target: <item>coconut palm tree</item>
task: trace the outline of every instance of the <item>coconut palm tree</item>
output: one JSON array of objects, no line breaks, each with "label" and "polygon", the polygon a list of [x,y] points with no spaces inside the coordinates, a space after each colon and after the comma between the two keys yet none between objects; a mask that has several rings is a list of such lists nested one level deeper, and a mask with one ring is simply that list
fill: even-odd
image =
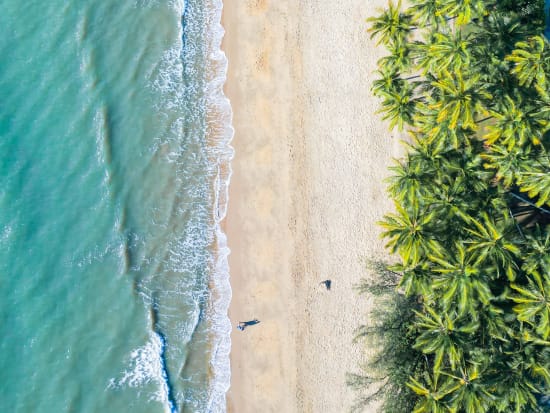
[{"label": "coconut palm tree", "polygon": [[[470,214],[477,212],[473,202],[469,202],[464,192],[470,189],[464,187],[458,179],[449,184],[442,184],[426,189],[427,195],[424,202],[429,206],[429,210],[435,212],[437,218],[443,222],[460,222],[470,216]],[[449,228],[445,224],[438,233],[438,237],[442,240],[447,240],[459,238],[463,232],[461,226],[456,226]]]},{"label": "coconut palm tree", "polygon": [[388,190],[392,197],[402,204],[408,207],[418,207],[424,203],[424,199],[429,195],[429,188],[426,183],[435,178],[437,171],[435,168],[423,159],[417,156],[408,156],[402,161],[396,161],[395,165],[389,168],[394,174],[387,179],[388,184],[389,182]]},{"label": "coconut palm tree", "polygon": [[404,86],[404,80],[400,78],[399,72],[393,68],[387,69],[389,68],[382,67],[375,72],[378,76],[376,80],[373,81],[372,91],[374,95],[380,97],[384,94],[395,92],[401,90]]},{"label": "coconut palm tree", "polygon": [[485,351],[498,353],[502,343],[508,343],[513,333],[513,328],[505,318],[505,311],[500,307],[495,304],[499,301],[499,297],[495,296],[493,300],[489,305],[480,307],[477,312],[480,326],[484,326],[480,331],[480,335],[479,344]]},{"label": "coconut palm tree", "polygon": [[[481,160],[474,145],[463,149],[448,151],[444,157],[438,169],[438,175],[431,181],[435,184],[423,189],[426,194],[426,202],[430,210],[437,211],[439,217],[448,217],[450,222],[456,219],[466,222],[470,215],[476,215],[482,209],[489,211],[498,210],[499,205],[495,204],[495,188],[490,187],[491,174],[486,173],[481,167]],[[460,232],[453,231],[461,228],[461,225],[453,226],[453,230],[447,233],[457,239],[462,239],[465,235],[464,231]]]},{"label": "coconut palm tree", "polygon": [[420,27],[433,26],[440,26],[446,22],[445,16],[441,12],[441,0],[411,0],[412,7],[410,9],[412,19],[415,24]]},{"label": "coconut palm tree", "polygon": [[498,59],[502,59],[512,51],[515,44],[519,41],[525,40],[531,31],[525,28],[516,16],[504,15],[499,13],[491,12],[487,17],[476,22],[473,34],[473,41],[477,44],[487,46],[482,48],[483,51],[497,57]]},{"label": "coconut palm tree", "polygon": [[438,375],[432,377],[428,373],[422,378],[428,383],[424,384],[412,377],[409,380],[406,384],[414,393],[420,396],[420,400],[415,406],[413,413],[449,413],[448,403],[446,401],[446,397],[456,389],[456,383],[444,377],[443,378]]},{"label": "coconut palm tree", "polygon": [[529,142],[535,145],[539,145],[545,132],[550,128],[550,123],[545,119],[540,117],[541,112],[537,109],[532,108],[526,110],[520,98],[512,99],[510,96],[506,95],[503,102],[498,109],[488,111],[494,119],[493,122],[487,126],[487,133],[483,134],[483,138],[490,146],[498,141],[507,146],[507,150],[512,150],[516,144],[522,146]]},{"label": "coconut palm tree", "polygon": [[415,312],[417,317],[414,327],[418,329],[418,335],[415,343],[413,347],[418,350],[426,354],[434,354],[433,369],[434,375],[437,376],[443,367],[447,365],[453,370],[461,367],[464,360],[464,352],[471,348],[470,343],[474,341],[472,337],[479,328],[478,322],[474,320],[456,316],[451,313],[443,311],[437,311],[429,306],[424,306],[423,312]]},{"label": "coconut palm tree", "polygon": [[388,44],[392,42],[402,42],[407,39],[407,38],[413,29],[411,16],[401,11],[401,0],[398,0],[396,5],[390,0],[388,3],[388,8],[383,11],[379,16],[368,18],[369,28],[368,30],[371,34],[371,38],[378,37],[378,43]]},{"label": "coconut palm tree", "polygon": [[437,73],[437,68],[433,64],[433,56],[430,52],[430,47],[436,43],[436,32],[432,31],[428,31],[422,34],[423,39],[411,42],[411,47],[412,53],[416,67],[421,73],[425,76],[432,73]]},{"label": "coconut palm tree", "polygon": [[540,411],[537,406],[536,394],[544,394],[545,388],[549,383],[550,373],[548,369],[548,363],[539,356],[541,348],[525,342],[521,347],[507,350],[507,357],[495,357],[486,380],[488,387],[494,389],[493,393],[496,397],[494,404],[496,411],[520,413],[525,412],[535,412]]},{"label": "coconut palm tree", "polygon": [[393,253],[398,252],[401,256],[405,265],[414,265],[420,262],[421,259],[434,250],[438,250],[441,247],[433,237],[433,226],[437,224],[434,221],[435,213],[425,213],[418,207],[412,206],[407,210],[399,203],[395,202],[396,213],[386,215],[383,220],[379,223],[385,230],[382,236],[390,239],[386,245]]},{"label": "coconut palm tree", "polygon": [[402,130],[405,124],[412,125],[417,106],[418,98],[415,97],[415,91],[413,86],[409,83],[404,83],[400,89],[397,89],[386,92],[381,92],[380,94],[383,100],[380,108],[377,113],[383,113],[383,120],[390,120],[390,130],[397,126],[399,130]]},{"label": "coconut palm tree", "polygon": [[[413,138],[413,144],[410,148],[410,158],[411,162],[417,162],[421,163],[425,171],[440,171],[444,169],[448,160],[451,149],[447,148],[443,148],[437,143],[425,138],[422,134],[417,133],[414,131],[410,131]],[[441,175],[437,173],[433,175],[435,182],[438,182],[437,178]]]},{"label": "coconut palm tree", "polygon": [[548,155],[544,155],[531,160],[531,163],[524,163],[524,171],[518,174],[517,182],[521,192],[526,192],[531,199],[535,199],[536,206],[550,205],[550,160]]},{"label": "coconut palm tree", "polygon": [[539,337],[530,324],[516,320],[514,327],[511,331],[508,342],[503,344],[504,354],[509,357],[493,358],[495,374],[498,370],[514,376],[513,372],[521,376],[530,383],[532,390],[536,393],[543,393],[545,387],[550,386],[550,342],[544,340]]},{"label": "coconut palm tree", "polygon": [[[415,395],[413,412],[478,413],[536,412],[537,394],[550,394],[550,226],[544,224],[547,215],[550,223],[550,49],[546,40],[533,29],[536,25],[519,16],[512,0],[505,8],[498,0],[410,0],[412,7],[404,11],[393,3],[382,17],[370,19],[372,35],[389,46],[391,55],[380,60],[380,76],[372,89],[383,100],[382,113],[393,127],[407,128],[412,137],[408,154],[391,169],[390,194],[396,204],[394,213],[389,214],[380,222],[389,251],[399,254],[400,262],[391,268],[400,275],[396,294],[404,293],[417,310],[404,331],[406,345],[414,347],[416,356],[407,385]],[[401,73],[420,74],[421,80],[403,79]],[[447,17],[456,18],[454,24],[444,23]],[[391,383],[405,383],[404,375]],[[521,216],[525,212],[532,214],[534,218]]]},{"label": "coconut palm tree", "polygon": [[517,313],[518,320],[528,323],[534,328],[536,332],[543,340],[547,340],[550,336],[550,276],[547,274],[541,274],[534,272],[527,275],[527,283],[523,285],[513,283],[509,286],[515,291],[508,297],[516,304],[513,311]]},{"label": "coconut palm tree", "polygon": [[515,44],[515,48],[510,55],[506,56],[505,60],[512,62],[514,66],[510,72],[518,78],[520,86],[536,86],[537,90],[546,96],[548,63],[548,45],[543,35],[530,37],[527,41],[521,41]]},{"label": "coconut palm tree", "polygon": [[449,377],[456,383],[456,387],[452,393],[449,403],[449,410],[452,412],[478,413],[484,413],[489,412],[497,398],[494,394],[491,394],[492,390],[484,381],[480,371],[480,363],[469,363],[467,367],[461,367],[454,372],[442,372],[442,374]]},{"label": "coconut palm tree", "polygon": [[430,60],[429,70],[437,72],[447,70],[457,72],[469,66],[471,61],[470,47],[470,42],[467,37],[463,37],[461,30],[454,33],[433,33],[434,40],[427,48],[427,54]]},{"label": "coconut palm tree", "polygon": [[533,231],[533,232],[526,235],[525,246],[526,251],[522,255],[523,261],[521,269],[528,274],[537,274],[541,276],[544,274],[550,274],[550,232],[542,229],[538,224]]},{"label": "coconut palm tree", "polygon": [[474,17],[481,16],[485,14],[484,2],[481,0],[447,0],[443,2],[440,12],[445,15],[457,17],[456,24],[461,25],[469,23]]},{"label": "coconut palm tree", "polygon": [[477,306],[480,305],[488,306],[493,296],[491,290],[488,284],[489,279],[481,267],[477,263],[477,257],[472,254],[468,254],[465,247],[461,243],[456,243],[452,249],[447,248],[444,254],[439,254],[433,253],[427,257],[434,264],[430,270],[439,275],[433,278],[433,288],[440,298],[439,302],[443,309],[448,312],[456,310],[458,316],[462,317],[469,314],[476,319]]},{"label": "coconut palm tree", "polygon": [[495,272],[486,274],[488,278],[497,279],[504,272],[510,281],[514,281],[516,277],[518,268],[515,258],[520,254],[520,249],[513,238],[516,233],[515,225],[507,215],[503,215],[498,222],[484,211],[479,219],[473,218],[468,219],[466,231],[470,234],[470,238],[464,242],[468,245],[467,252],[475,255],[477,264],[488,263]]},{"label": "coconut palm tree", "polygon": [[433,274],[429,271],[429,264],[425,259],[416,264],[410,265],[397,264],[391,267],[391,269],[402,274],[397,287],[404,292],[406,296],[410,296],[419,295],[426,298],[424,299],[429,302],[429,297],[432,293]]},{"label": "coconut palm tree", "polygon": [[378,66],[387,70],[391,70],[402,73],[410,71],[413,63],[412,58],[411,49],[408,43],[401,41],[392,41],[386,46],[390,54],[382,58],[378,62]]},{"label": "coconut palm tree", "polygon": [[[417,141],[421,140],[425,143],[429,143],[435,152],[439,152],[466,147],[471,145],[472,138],[474,134],[471,130],[458,127],[451,127],[451,119],[441,119],[439,109],[429,104],[420,104],[417,108],[413,121],[415,128],[413,132],[418,137]],[[434,93],[431,100],[437,100]]]},{"label": "coconut palm tree", "polygon": [[507,146],[496,143],[491,146],[489,151],[481,155],[481,157],[484,161],[483,165],[485,169],[494,171],[496,180],[501,182],[501,184],[508,188],[515,184],[518,180],[527,161],[531,159],[530,154],[531,152],[529,148],[523,148],[516,146],[509,150]]},{"label": "coconut palm tree", "polygon": [[442,92],[439,100],[434,102],[428,102],[431,108],[440,112],[437,118],[438,123],[450,120],[449,127],[453,129],[460,125],[464,129],[468,128],[474,130],[478,129],[475,121],[478,115],[487,116],[487,111],[484,106],[484,102],[491,99],[491,95],[487,90],[487,86],[479,82],[480,78],[479,75],[462,73],[461,72],[451,73],[444,69],[440,74],[440,79],[431,84]]}]

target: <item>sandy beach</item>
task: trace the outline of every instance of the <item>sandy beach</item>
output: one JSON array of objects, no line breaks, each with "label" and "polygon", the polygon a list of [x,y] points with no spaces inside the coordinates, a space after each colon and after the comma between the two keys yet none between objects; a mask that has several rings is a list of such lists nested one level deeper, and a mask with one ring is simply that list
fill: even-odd
[{"label": "sandy beach", "polygon": [[[228,214],[225,225],[231,250],[230,267],[233,298],[229,314],[233,324],[255,318],[262,322],[243,331],[232,330],[231,387],[228,394],[228,413],[340,413],[349,411],[356,395],[345,385],[345,372],[357,372],[359,365],[367,359],[369,350],[352,342],[354,330],[365,320],[372,304],[364,298],[359,298],[352,287],[367,275],[365,260],[386,257],[377,222],[392,206],[385,192],[383,180],[388,174],[387,167],[402,151],[398,132],[390,132],[376,113],[378,102],[369,92],[377,60],[383,52],[368,36],[365,19],[387,4],[385,0],[327,2],[319,0],[224,0],[223,24],[226,31],[223,46],[229,61],[226,91],[234,110],[235,148]],[[330,292],[319,283],[325,279],[333,280]]]}]

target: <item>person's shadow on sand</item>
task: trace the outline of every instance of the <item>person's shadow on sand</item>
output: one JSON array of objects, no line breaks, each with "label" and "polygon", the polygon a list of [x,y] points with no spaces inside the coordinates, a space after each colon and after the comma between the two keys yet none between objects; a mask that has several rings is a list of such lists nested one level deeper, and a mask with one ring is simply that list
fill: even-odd
[{"label": "person's shadow on sand", "polygon": [[238,329],[242,331],[244,331],[246,327],[254,325],[260,323],[260,321],[256,319],[252,320],[243,322],[239,322],[237,328]]}]

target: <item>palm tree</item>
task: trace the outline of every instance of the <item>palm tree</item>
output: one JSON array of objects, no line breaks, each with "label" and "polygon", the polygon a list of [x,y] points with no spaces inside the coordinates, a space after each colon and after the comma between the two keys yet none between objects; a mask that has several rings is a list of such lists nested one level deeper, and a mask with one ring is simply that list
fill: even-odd
[{"label": "palm tree", "polygon": [[382,58],[378,62],[378,66],[387,70],[392,70],[398,72],[407,72],[411,69],[413,61],[412,62],[411,50],[407,42],[400,41],[392,41],[386,46],[390,54]]},{"label": "palm tree", "polygon": [[436,170],[430,165],[417,157],[407,156],[405,160],[400,162],[395,162],[397,164],[388,168],[394,173],[387,180],[389,184],[388,190],[392,197],[402,204],[408,207],[419,207],[423,199],[428,195],[426,183],[430,181],[435,176]]},{"label": "palm tree", "polygon": [[503,104],[496,110],[490,110],[489,113],[494,119],[493,123],[487,127],[487,132],[483,137],[487,144],[491,145],[498,141],[507,146],[507,150],[512,150],[516,144],[522,146],[529,142],[535,145],[539,145],[542,139],[543,135],[550,126],[549,122],[539,117],[540,112],[538,109],[525,111],[520,98],[513,99],[506,94]]},{"label": "palm tree", "polygon": [[547,42],[542,34],[541,36],[534,36],[525,41],[516,42],[515,48],[512,53],[505,58],[506,60],[514,63],[511,73],[516,75],[519,81],[520,86],[525,86],[536,85],[537,89],[544,94],[546,94],[546,72],[548,64],[547,50],[545,50]]},{"label": "palm tree", "polygon": [[417,319],[414,327],[418,329],[418,335],[415,343],[414,348],[426,354],[434,354],[433,368],[434,374],[436,377],[443,367],[446,361],[452,370],[459,368],[463,362],[464,357],[464,352],[469,349],[471,341],[473,342],[472,335],[479,329],[479,325],[477,321],[454,315],[450,312],[442,311],[437,311],[429,306],[424,306],[424,313],[416,312]]},{"label": "palm tree", "polygon": [[467,252],[475,254],[476,262],[480,264],[488,262],[491,267],[494,271],[494,275],[486,274],[490,278],[499,278],[501,272],[504,272],[510,281],[514,281],[517,274],[517,265],[515,260],[516,256],[520,254],[520,249],[514,241],[512,236],[516,231],[514,224],[505,214],[500,221],[496,221],[485,212],[483,212],[480,219],[471,218],[467,220],[469,225],[466,230],[470,235],[470,239],[464,242],[469,245]]},{"label": "palm tree", "polygon": [[450,410],[446,401],[446,397],[456,389],[456,383],[444,377],[443,378],[438,375],[432,377],[426,373],[423,378],[428,383],[424,384],[412,377],[409,380],[406,384],[414,393],[420,396],[420,401],[416,404],[412,413],[449,413]]},{"label": "palm tree", "polygon": [[444,16],[441,12],[441,0],[412,0],[409,2],[414,5],[410,9],[413,22],[420,27],[432,26],[433,25],[438,26],[444,23],[446,20]]},{"label": "palm tree", "polygon": [[535,205],[539,207],[545,205],[550,205],[550,160],[547,154],[530,160],[532,162],[524,164],[524,171],[518,174],[517,182],[521,192],[527,192],[530,199],[536,199]]},{"label": "palm tree", "polygon": [[458,31],[454,33],[441,33],[429,31],[425,36],[424,42],[416,41],[411,45],[416,64],[423,73],[439,73],[443,70],[456,71],[464,67],[468,67],[471,60],[471,50],[474,49],[468,39],[463,37],[462,32]]},{"label": "palm tree", "polygon": [[374,73],[379,74],[376,80],[373,81],[372,91],[374,95],[380,97],[384,94],[395,92],[401,90],[404,86],[404,80],[401,79],[398,71],[393,68],[393,67],[389,69],[384,67],[382,67]]},{"label": "palm tree", "polygon": [[440,79],[432,83],[436,88],[440,90],[442,95],[438,101],[430,103],[431,108],[440,111],[436,121],[440,122],[450,120],[449,127],[453,129],[460,125],[461,127],[476,130],[477,126],[475,121],[477,114],[487,115],[487,112],[482,102],[491,99],[491,94],[487,92],[487,86],[479,82],[479,75],[469,74],[465,77],[460,71],[452,74],[443,69]]},{"label": "palm tree", "polygon": [[485,53],[495,57],[501,60],[513,50],[513,46],[519,41],[525,40],[530,30],[526,29],[516,17],[492,12],[485,18],[480,20],[475,24],[474,43],[484,46],[480,49]]},{"label": "palm tree", "polygon": [[441,12],[442,14],[457,17],[456,22],[459,25],[463,25],[469,23],[473,17],[482,15],[485,13],[484,4],[483,0],[446,0],[442,5]]},{"label": "palm tree", "polygon": [[508,188],[515,184],[518,180],[526,161],[529,161],[530,157],[530,149],[516,146],[509,150],[507,146],[496,143],[490,147],[488,152],[480,156],[485,161],[483,165],[485,169],[495,171],[495,178]]},{"label": "palm tree", "polygon": [[491,389],[482,379],[480,372],[480,367],[479,363],[470,363],[466,368],[462,367],[455,372],[443,372],[441,373],[453,379],[457,387],[452,393],[449,403],[450,411],[453,412],[478,413],[484,413],[490,411],[494,403],[497,399],[495,395],[491,394]]},{"label": "palm tree", "polygon": [[435,32],[431,31],[423,34],[424,39],[423,41],[417,40],[412,43],[411,47],[416,67],[420,70],[423,75],[427,75],[433,72],[437,72],[436,68],[434,68],[432,63],[433,61],[432,56],[429,52],[431,44],[432,46],[436,41]]},{"label": "palm tree", "polygon": [[429,270],[429,265],[426,261],[422,261],[416,264],[407,266],[401,264],[397,264],[391,267],[391,269],[402,273],[402,274],[397,287],[403,290],[406,296],[419,295],[425,297],[429,297],[432,292],[433,275]]},{"label": "palm tree", "polygon": [[[477,215],[478,210],[499,211],[501,205],[495,202],[495,188],[490,186],[490,179],[493,174],[488,174],[481,169],[481,159],[474,146],[464,149],[447,152],[441,163],[436,176],[432,179],[433,185],[424,185],[425,198],[424,203],[429,206],[430,210],[436,212],[438,217],[444,222],[465,222],[472,215]],[[442,228],[441,234],[446,238],[461,239],[468,235],[461,225],[455,225],[450,228]]]},{"label": "palm tree", "polygon": [[538,412],[535,395],[547,393],[547,389],[550,384],[550,365],[548,361],[548,346],[536,344],[531,339],[530,334],[524,334],[527,326],[523,323],[516,320],[511,322],[511,317],[507,317],[509,325],[508,331],[509,333],[505,340],[501,340],[493,349],[484,345],[482,349],[482,360],[484,381],[496,398],[494,405],[497,412]]},{"label": "palm tree", "polygon": [[[434,185],[430,192],[426,198],[425,203],[429,206],[429,210],[435,212],[437,218],[443,222],[459,222],[467,217],[469,217],[471,213],[476,212],[473,208],[473,203],[469,202],[464,192],[470,188],[464,186],[457,178],[449,184]],[[443,240],[457,239],[463,231],[461,227],[457,226],[450,228],[444,224],[437,235]]]},{"label": "palm tree", "polygon": [[[396,204],[394,212],[385,216],[381,224],[389,251],[400,254],[400,261],[390,268],[402,275],[392,283],[412,302],[416,310],[401,331],[405,346],[414,346],[415,356],[408,378],[407,387],[419,397],[408,400],[416,406],[408,410],[418,413],[489,413],[536,412],[537,394],[548,394],[550,385],[550,229],[541,217],[550,217],[550,84],[550,49],[545,39],[533,30],[534,26],[516,13],[505,12],[498,0],[410,0],[412,7],[404,11],[394,1],[381,17],[370,19],[372,36],[389,47],[391,55],[380,60],[380,77],[372,89],[382,100],[382,115],[395,127],[408,129],[412,137],[408,155],[391,168],[390,193]],[[526,220],[517,213],[537,211],[539,220]],[[403,73],[420,75],[422,80],[413,82],[402,77]],[[446,24],[445,17],[456,18],[456,24]]]},{"label": "palm tree", "polygon": [[417,111],[414,116],[413,122],[415,126],[415,134],[421,137],[422,141],[431,144],[435,151],[445,151],[450,148],[457,149],[462,147],[470,146],[473,131],[459,127],[451,127],[450,119],[442,120],[439,117],[440,113],[438,109],[428,104],[418,105]]},{"label": "palm tree", "polygon": [[540,360],[540,348],[528,343],[523,343],[521,347],[507,350],[506,357],[494,357],[495,362],[490,367],[491,372],[486,380],[489,387],[495,390],[493,394],[496,396],[495,406],[498,411],[519,413],[527,411],[538,412],[535,394],[544,394],[546,387],[550,382],[550,374],[547,362]]},{"label": "palm tree", "polygon": [[429,57],[430,61],[429,69],[438,72],[444,70],[449,70],[457,72],[470,65],[471,58],[470,51],[470,43],[467,38],[463,38],[461,30],[454,33],[435,33],[433,43],[429,44],[427,48],[427,53]]},{"label": "palm tree", "polygon": [[430,270],[440,275],[433,278],[433,288],[440,298],[440,303],[444,309],[448,312],[456,309],[458,317],[460,317],[470,314],[476,319],[477,305],[480,304],[487,306],[493,297],[487,281],[488,277],[483,271],[477,263],[477,257],[472,254],[467,254],[466,248],[459,243],[456,243],[453,249],[445,249],[445,254],[432,254],[427,258],[435,264]]},{"label": "palm tree", "polygon": [[378,113],[384,113],[383,120],[390,120],[390,129],[393,129],[397,125],[399,130],[403,129],[404,124],[412,125],[415,113],[417,109],[417,104],[418,100],[415,96],[415,91],[410,83],[404,83],[400,89],[397,89],[386,92],[381,92],[382,100],[382,106]]},{"label": "palm tree", "polygon": [[525,245],[528,247],[528,250],[522,254],[523,261],[522,266],[522,270],[529,274],[537,274],[541,276],[544,274],[550,274],[550,231],[544,231],[538,224],[532,233],[526,235]]},{"label": "palm tree", "polygon": [[411,16],[401,12],[401,0],[398,0],[396,5],[390,0],[388,2],[388,8],[382,12],[379,16],[367,18],[367,22],[371,25],[368,30],[371,34],[371,38],[378,37],[379,39],[377,44],[383,43],[388,44],[391,42],[401,42],[405,40],[413,29]]},{"label": "palm tree", "polygon": [[[484,327],[480,331],[480,344],[484,349],[498,353],[499,351],[496,347],[508,342],[513,332],[512,327],[505,319],[505,311],[493,303],[486,306],[483,306],[478,309],[478,316],[480,325]],[[493,301],[499,301],[496,296]]]},{"label": "palm tree", "polygon": [[411,146],[410,155],[411,162],[418,162],[422,164],[423,170],[433,172],[434,181],[438,183],[437,178],[440,174],[435,173],[444,169],[448,158],[449,148],[443,148],[438,145],[438,143],[426,139],[421,134],[411,130],[411,134],[413,138],[413,145]]},{"label": "palm tree", "polygon": [[541,274],[534,272],[527,276],[527,283],[523,285],[513,283],[509,286],[515,291],[508,297],[515,303],[514,310],[517,314],[519,320],[527,323],[531,325],[543,340],[547,340],[550,336],[550,278],[548,274]]},{"label": "palm tree", "polygon": [[398,252],[401,256],[405,265],[414,265],[434,250],[441,248],[435,239],[433,239],[434,213],[425,213],[420,208],[412,206],[407,210],[401,206],[398,202],[395,202],[396,213],[385,215],[384,220],[378,223],[386,230],[382,236],[390,239],[385,247],[390,248],[392,253]]}]

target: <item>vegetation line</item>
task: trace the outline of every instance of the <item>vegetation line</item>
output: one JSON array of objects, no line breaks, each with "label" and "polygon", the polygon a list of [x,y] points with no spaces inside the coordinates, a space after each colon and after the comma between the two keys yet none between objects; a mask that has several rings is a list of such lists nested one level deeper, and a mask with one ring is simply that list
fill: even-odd
[{"label": "vegetation line", "polygon": [[364,373],[348,375],[348,383],[360,393],[354,410],[361,411],[375,399],[383,398],[383,413],[456,413],[549,412],[546,398],[550,393],[550,42],[542,35],[545,27],[544,0],[410,0],[411,7],[403,9],[400,1],[390,2],[386,10],[368,20],[370,32],[390,53],[378,61],[378,78],[373,84],[373,93],[381,99],[381,115],[391,126],[409,131],[412,140],[408,154],[392,166],[388,189],[396,208],[381,221],[389,252],[399,255],[398,264],[370,263],[377,280],[357,287],[360,292],[376,294],[383,310],[376,314],[376,324],[359,328],[356,339],[378,344],[381,349]]}]

